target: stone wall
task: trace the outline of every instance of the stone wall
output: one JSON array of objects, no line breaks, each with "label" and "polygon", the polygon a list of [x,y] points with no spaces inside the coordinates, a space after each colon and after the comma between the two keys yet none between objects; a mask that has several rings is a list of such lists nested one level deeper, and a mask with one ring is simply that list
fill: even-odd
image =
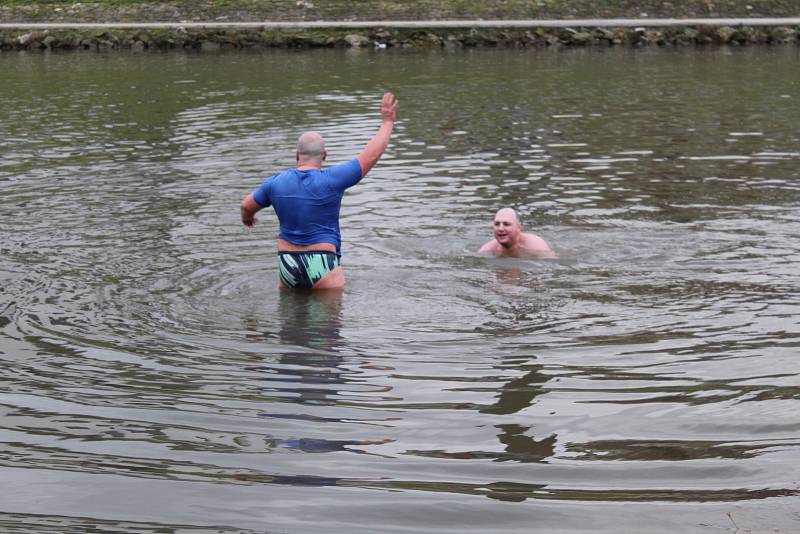
[{"label": "stone wall", "polygon": [[39,31],[13,30],[0,31],[0,47],[4,50],[35,50],[160,49],[280,48],[365,47],[385,48],[396,47],[434,48],[499,47],[626,46],[632,47],[718,45],[741,46],[757,44],[800,44],[800,27],[687,27],[649,28],[643,26],[634,28],[586,28],[493,29],[489,28],[439,29],[426,29],[308,30],[225,29],[203,30],[181,28],[152,30],[133,29],[121,30],[46,30]]}]

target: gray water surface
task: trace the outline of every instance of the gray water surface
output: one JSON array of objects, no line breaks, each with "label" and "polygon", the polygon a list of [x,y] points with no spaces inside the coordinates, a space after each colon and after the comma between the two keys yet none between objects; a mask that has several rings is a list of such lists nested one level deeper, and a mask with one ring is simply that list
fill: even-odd
[{"label": "gray water surface", "polygon": [[[348,532],[733,532],[735,528],[800,533],[800,303],[800,82],[796,47],[747,50],[343,51],[232,53],[2,54],[0,58],[0,518],[2,532]],[[326,137],[332,164],[353,158],[377,129],[379,96],[388,89],[398,93],[400,118],[390,148],[377,167],[345,196],[342,210],[343,260],[349,283],[341,296],[283,293],[277,289],[276,218],[265,210],[253,232],[239,224],[239,203],[264,177],[294,164],[294,143],[301,132],[314,128]],[[491,216],[503,205],[517,206],[528,229],[545,237],[561,255],[559,261],[497,260],[475,254],[491,236]]]}]

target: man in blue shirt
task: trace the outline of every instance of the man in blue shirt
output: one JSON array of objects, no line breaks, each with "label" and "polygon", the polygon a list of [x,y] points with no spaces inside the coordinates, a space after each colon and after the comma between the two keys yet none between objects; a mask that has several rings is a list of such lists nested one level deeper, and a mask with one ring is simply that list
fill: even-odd
[{"label": "man in blue shirt", "polygon": [[393,93],[385,93],[381,102],[381,127],[356,159],[323,170],[322,165],[328,154],[321,136],[315,132],[307,132],[301,135],[297,145],[297,167],[267,178],[258,189],[248,195],[241,204],[241,216],[244,226],[253,227],[257,221],[255,214],[265,207],[272,205],[279,219],[280,229],[278,241],[280,283],[282,287],[323,289],[340,288],[346,283],[340,262],[341,252],[341,238],[339,226],[339,214],[344,190],[359,182],[377,162],[387,148],[396,118],[397,101]]}]

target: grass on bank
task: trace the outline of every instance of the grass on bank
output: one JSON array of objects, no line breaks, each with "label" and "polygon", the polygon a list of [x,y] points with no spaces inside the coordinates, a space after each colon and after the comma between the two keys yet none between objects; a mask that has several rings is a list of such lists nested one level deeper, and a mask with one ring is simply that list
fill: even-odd
[{"label": "grass on bank", "polygon": [[560,0],[169,0],[0,0],[0,21],[62,21],[93,22],[137,20],[204,20],[223,19],[231,21],[353,20],[536,19],[621,18],[768,17],[797,17],[800,13],[797,0]]}]

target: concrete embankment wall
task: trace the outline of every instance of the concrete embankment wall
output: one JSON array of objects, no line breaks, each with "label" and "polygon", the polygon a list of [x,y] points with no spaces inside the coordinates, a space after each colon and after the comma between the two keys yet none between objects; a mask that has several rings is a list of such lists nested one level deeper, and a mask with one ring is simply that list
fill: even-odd
[{"label": "concrete embankment wall", "polygon": [[359,22],[213,23],[130,23],[110,24],[30,23],[0,24],[0,47],[4,50],[24,50],[171,49],[268,48],[399,47],[443,48],[490,47],[632,46],[630,47],[717,45],[742,46],[756,44],[800,44],[800,19],[629,19],[550,21],[426,21]]}]

